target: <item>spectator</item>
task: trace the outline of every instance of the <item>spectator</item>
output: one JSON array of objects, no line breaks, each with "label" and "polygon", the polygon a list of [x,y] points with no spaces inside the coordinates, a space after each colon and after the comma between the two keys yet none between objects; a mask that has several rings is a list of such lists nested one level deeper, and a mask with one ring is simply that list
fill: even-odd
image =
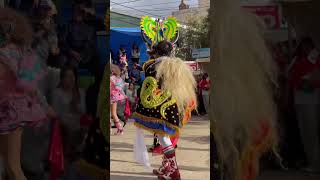
[{"label": "spectator", "polygon": [[140,55],[140,51],[138,46],[135,44],[134,44],[132,48],[131,53],[132,58],[131,59],[133,63],[139,64]]},{"label": "spectator", "polygon": [[64,50],[67,55],[72,59],[70,63],[76,67],[84,68],[89,70],[91,67],[95,67],[96,63],[98,60],[96,57],[97,52],[96,51],[96,36],[94,28],[87,25],[84,21],[84,12],[77,8],[74,12],[74,16],[73,21],[68,28],[65,39],[64,46]]},{"label": "spectator", "polygon": [[0,124],[0,144],[1,150],[0,155],[8,174],[8,179],[14,179],[25,180],[26,178],[21,168],[20,152],[21,150],[21,139],[23,128],[28,125],[34,125],[46,119],[46,112],[41,106],[40,102],[36,95],[37,93],[36,84],[39,77],[39,70],[37,67],[38,63],[33,62],[33,58],[29,58],[33,54],[29,49],[31,45],[32,37],[32,29],[25,18],[14,10],[7,8],[0,8],[0,88],[0,115],[1,119]]},{"label": "spectator", "polygon": [[48,67],[47,63],[49,59],[50,54],[54,56],[59,55],[60,51],[58,44],[58,38],[55,29],[55,25],[52,19],[51,7],[47,6],[41,6],[41,8],[37,10],[38,20],[34,25],[34,34],[33,48],[36,54],[39,59],[41,67],[46,73],[46,75],[40,83],[40,89],[44,96],[46,96],[50,103],[50,97],[52,90],[56,87],[58,82],[50,78],[58,75],[54,69]]},{"label": "spectator", "polygon": [[141,78],[141,70],[139,65],[135,62],[133,65],[133,67],[130,73],[131,82],[135,85],[139,83],[141,79],[140,76]]},{"label": "spectator", "polygon": [[208,113],[209,102],[209,98],[210,82],[209,77],[207,73],[205,73],[202,78],[200,82],[199,81],[199,86],[202,96],[203,102],[205,109],[206,113]]},{"label": "spectator", "polygon": [[122,70],[126,67],[128,66],[127,57],[126,53],[122,53],[120,57],[120,62],[119,66],[121,69]]},{"label": "spectator", "polygon": [[292,66],[289,72],[289,81],[291,86],[294,90],[295,100],[295,107],[302,140],[308,163],[307,171],[312,172],[320,172],[320,160],[319,119],[320,118],[319,109],[320,102],[319,101],[320,93],[319,95],[320,85],[320,58],[319,53],[316,49],[311,39],[307,38],[302,41]]},{"label": "spectator", "polygon": [[77,72],[75,68],[71,67],[66,67],[61,70],[60,81],[59,86],[54,90],[53,97],[52,105],[54,109],[57,113],[57,115],[61,123],[63,140],[63,144],[65,155],[65,162],[68,163],[73,162],[77,157],[79,151],[80,153],[80,146],[83,140],[83,136],[80,124],[80,118],[85,112],[85,97],[83,92],[78,88],[78,83]]},{"label": "spectator", "polygon": [[117,61],[118,59],[117,65],[120,64],[121,56],[122,58],[125,54],[126,56],[126,51],[124,47],[121,46],[119,49],[117,54],[118,56]]},{"label": "spectator", "polygon": [[126,94],[126,95],[128,98],[130,105],[132,113],[133,112],[135,111],[135,107],[137,98],[137,91],[136,93],[135,87],[133,83],[129,83],[128,89],[127,87],[125,92]]},{"label": "spectator", "polygon": [[[116,65],[111,65],[111,71],[112,73],[110,77],[110,105],[111,103],[110,109],[111,115],[114,123],[117,129],[117,133],[115,134],[119,135],[123,134],[123,127],[121,123],[120,122],[121,118],[120,120],[119,115],[118,117],[119,111],[116,109],[119,109],[119,103],[123,102],[127,98],[124,91],[125,87],[125,83],[121,77],[120,78],[121,72],[120,68]],[[122,112],[121,110],[120,114],[124,114],[124,108]],[[125,120],[121,120],[125,123],[126,123]],[[110,125],[111,123],[111,118],[110,120]]]},{"label": "spectator", "polygon": [[[205,115],[206,113],[205,107],[204,104],[202,95],[202,91],[200,87],[200,82],[202,78],[201,76],[199,79],[199,76],[197,81],[198,83],[197,95],[198,99],[198,113],[201,115]],[[196,113],[195,111],[194,113]]]},{"label": "spectator", "polygon": [[121,71],[121,77],[127,84],[129,81],[129,75],[128,70],[128,66],[125,66]]},{"label": "spectator", "polygon": [[93,9],[91,8],[83,8],[84,14],[84,19],[86,23],[87,24],[92,27],[94,27],[94,28],[96,32],[99,31],[105,31],[105,27],[104,20],[105,19],[97,17]]}]

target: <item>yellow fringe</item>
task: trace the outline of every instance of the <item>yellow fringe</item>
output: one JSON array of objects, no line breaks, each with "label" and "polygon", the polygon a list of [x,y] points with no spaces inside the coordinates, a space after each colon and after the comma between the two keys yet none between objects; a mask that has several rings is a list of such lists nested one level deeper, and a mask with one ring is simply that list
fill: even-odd
[{"label": "yellow fringe", "polygon": [[77,162],[76,161],[76,165],[78,172],[85,176],[88,176],[99,179],[101,178],[105,178],[105,180],[109,179],[110,172],[107,170],[101,168],[82,159]]},{"label": "yellow fringe", "polygon": [[135,122],[134,125],[147,131],[161,135],[173,137],[179,135],[180,135],[180,128],[176,126],[171,124],[164,120],[152,117],[148,117],[135,112],[133,115],[133,117],[136,117],[143,121],[149,122],[153,122],[166,125],[167,126],[173,129],[175,129],[176,133],[172,135],[170,135],[163,131],[155,129],[152,129],[144,126],[140,124]]}]

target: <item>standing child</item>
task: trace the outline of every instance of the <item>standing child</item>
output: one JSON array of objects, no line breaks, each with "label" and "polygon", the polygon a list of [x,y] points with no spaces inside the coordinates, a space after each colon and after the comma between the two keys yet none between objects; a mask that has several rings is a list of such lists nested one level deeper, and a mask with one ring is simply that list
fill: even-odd
[{"label": "standing child", "polygon": [[129,85],[127,89],[126,90],[126,94],[128,98],[130,104],[131,110],[132,111],[136,110],[135,109],[136,101],[137,94],[133,83],[129,83]]}]

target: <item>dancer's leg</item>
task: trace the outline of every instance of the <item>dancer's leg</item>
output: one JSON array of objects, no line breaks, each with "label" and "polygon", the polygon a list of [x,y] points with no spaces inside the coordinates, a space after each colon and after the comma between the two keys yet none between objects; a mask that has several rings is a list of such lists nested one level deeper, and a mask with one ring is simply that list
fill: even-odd
[{"label": "dancer's leg", "polygon": [[120,120],[117,114],[117,103],[113,103],[112,105],[111,103],[111,114],[114,122],[117,128],[118,129],[117,134],[122,134],[123,132],[123,128],[120,122]]},{"label": "dancer's leg", "polygon": [[176,160],[175,149],[172,144],[170,137],[166,136],[158,136],[160,143],[161,144],[163,149],[162,149],[164,156],[163,160],[162,165],[159,169],[160,170],[154,170],[154,173],[158,175],[160,179],[165,179],[180,180],[180,175]]},{"label": "dancer's leg", "polygon": [[21,140],[22,130],[18,129],[6,135],[0,135],[0,151],[2,159],[10,180],[27,180],[22,170],[21,165],[20,155],[21,151]]}]

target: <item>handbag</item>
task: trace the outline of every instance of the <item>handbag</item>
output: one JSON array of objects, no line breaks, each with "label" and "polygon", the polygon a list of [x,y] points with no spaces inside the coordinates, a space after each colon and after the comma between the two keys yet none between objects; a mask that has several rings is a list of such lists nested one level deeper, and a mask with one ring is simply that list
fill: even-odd
[{"label": "handbag", "polygon": [[126,102],[124,113],[125,118],[128,119],[131,115],[131,109],[129,100],[127,97]]},{"label": "handbag", "polygon": [[49,151],[49,155],[50,173],[50,180],[56,180],[59,175],[64,171],[64,158],[62,141],[60,127],[60,125],[57,119],[54,119],[53,122],[53,126],[51,139],[51,143]]}]

